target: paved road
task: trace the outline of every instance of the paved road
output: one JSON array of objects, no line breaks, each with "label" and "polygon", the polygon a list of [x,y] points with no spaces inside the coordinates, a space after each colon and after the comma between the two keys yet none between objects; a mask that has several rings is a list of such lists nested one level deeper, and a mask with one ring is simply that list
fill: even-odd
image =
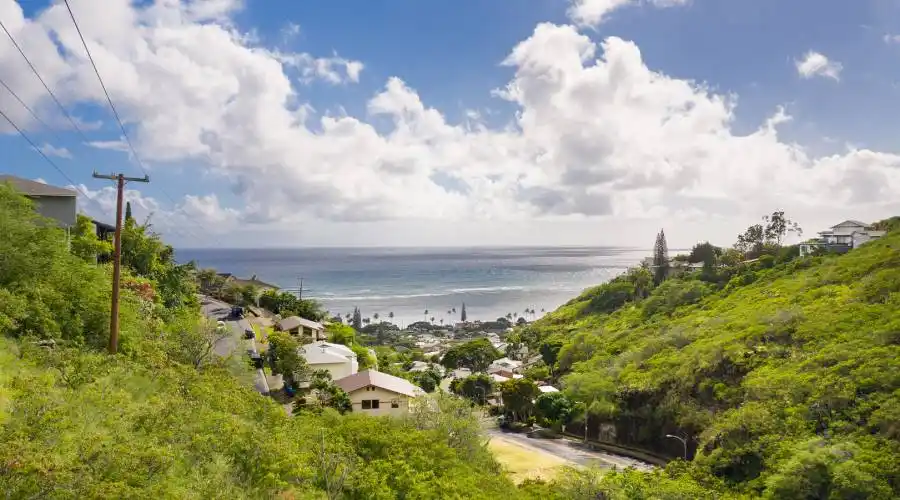
[{"label": "paved road", "polygon": [[[224,321],[231,331],[231,335],[220,340],[213,347],[214,352],[221,357],[228,357],[235,353],[239,346],[245,346],[245,348],[237,352],[237,356],[246,356],[249,350],[257,351],[254,339],[244,340],[244,330],[251,329],[251,324],[245,319],[235,320],[230,317],[231,305],[207,296],[201,296],[201,310],[205,316],[218,321]],[[263,369],[257,369],[254,384],[255,389],[262,394],[269,394],[269,388]]]},{"label": "paved road", "polygon": [[566,439],[550,439],[530,438],[523,434],[504,432],[498,429],[490,429],[486,432],[491,438],[504,440],[530,448],[539,453],[547,453],[563,459],[575,464],[584,466],[591,465],[597,465],[603,467],[615,467],[621,469],[632,467],[641,470],[652,470],[653,466],[644,462],[630,458],[605,452],[599,452],[583,449],[579,443]]}]

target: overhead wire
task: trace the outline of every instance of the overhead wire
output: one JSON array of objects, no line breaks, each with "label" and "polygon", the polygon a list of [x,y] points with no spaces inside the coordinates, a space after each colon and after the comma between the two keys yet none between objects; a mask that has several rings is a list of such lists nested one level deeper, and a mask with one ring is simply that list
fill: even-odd
[{"label": "overhead wire", "polygon": [[70,114],[62,104],[41,76],[34,65],[0,19],[0,26],[14,46],[29,66],[31,70],[36,76],[57,106],[73,127],[79,134],[85,142],[91,142],[84,133]]},{"label": "overhead wire", "polygon": [[[107,89],[92,55],[73,12],[68,0],[64,0],[65,5],[85,51],[97,77],[114,117],[117,122],[128,147],[136,163],[145,175],[149,175],[140,157],[135,149],[117,110]],[[187,220],[194,224],[203,232],[211,236],[219,244],[221,244],[217,237],[191,218],[187,216]],[[177,205],[175,199],[164,189],[160,186],[160,191],[166,196],[173,205]],[[197,234],[190,234],[196,238]]]},{"label": "overhead wire", "polygon": [[18,132],[20,136],[28,142],[36,152],[56,170],[77,190],[88,199],[91,199],[84,190],[38,147],[10,117],[0,109],[0,115]]}]

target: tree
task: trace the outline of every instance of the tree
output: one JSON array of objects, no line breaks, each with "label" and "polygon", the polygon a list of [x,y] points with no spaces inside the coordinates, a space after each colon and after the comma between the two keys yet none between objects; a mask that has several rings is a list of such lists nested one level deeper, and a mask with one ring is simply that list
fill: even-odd
[{"label": "tree", "polygon": [[377,323],[380,317],[380,314],[376,312],[373,316],[373,318]]},{"label": "tree", "polygon": [[656,238],[653,255],[654,277],[654,283],[657,285],[663,282],[666,278],[668,274],[669,264],[668,250],[664,230],[661,229]]},{"label": "tree", "polygon": [[286,387],[293,387],[295,382],[305,378],[309,370],[308,365],[305,359],[298,351],[300,346],[296,339],[288,333],[282,332],[275,332],[268,336],[269,348],[269,356],[273,363],[273,373],[282,375]]},{"label": "tree", "polygon": [[326,331],[328,342],[350,346],[355,343],[356,331],[348,325],[341,323],[332,322],[326,327]]},{"label": "tree", "polygon": [[461,315],[461,320],[463,323],[467,322],[467,315],[465,303],[462,304]]},{"label": "tree", "polygon": [[797,223],[785,217],[784,211],[778,210],[773,212],[771,216],[768,215],[763,217],[765,224],[764,230],[765,240],[777,246],[781,246],[782,240],[787,233],[796,233],[798,237],[802,236],[802,230]]},{"label": "tree", "polygon": [[[649,295],[653,285],[654,277],[649,270],[643,267],[630,268],[626,273],[626,280],[630,283],[633,288],[633,294],[632,296],[634,300],[640,300],[645,298]],[[533,308],[531,313],[534,313]]]},{"label": "tree", "polygon": [[494,385],[493,381],[488,375],[482,374],[477,374],[461,379],[456,379],[451,382],[450,388],[453,393],[467,398],[478,404],[486,404],[487,399],[494,391]]},{"label": "tree", "polygon": [[358,307],[354,307],[352,319],[352,327],[358,331],[362,329],[363,323],[361,313]]},{"label": "tree", "polygon": [[128,220],[133,220],[132,211],[130,201],[126,202],[126,203],[124,219],[127,221]]},{"label": "tree", "polygon": [[714,268],[718,258],[722,253],[723,250],[707,242],[695,244],[688,257],[688,262],[693,263],[703,263],[705,267]]},{"label": "tree", "polygon": [[432,367],[422,372],[417,372],[412,375],[412,382],[414,383],[428,393],[433,393],[441,381],[441,375]]},{"label": "tree", "polygon": [[539,348],[539,352],[545,365],[552,371],[556,365],[559,353],[564,344],[563,341],[555,340],[553,341],[547,341],[542,343]]},{"label": "tree", "polygon": [[535,412],[542,426],[558,428],[571,422],[572,417],[576,414],[575,404],[564,394],[560,392],[554,392],[552,393],[543,393],[538,396],[535,401]]},{"label": "tree", "polygon": [[532,381],[525,378],[519,379],[512,379],[502,383],[499,386],[502,400],[506,409],[512,416],[513,420],[524,421],[530,416],[534,407],[534,400],[541,394],[536,384]]},{"label": "tree", "polygon": [[450,348],[445,354],[441,361],[442,365],[450,369],[455,369],[461,367],[466,367],[475,372],[486,371],[492,361],[501,357],[501,353],[493,346],[487,338],[479,338]]},{"label": "tree", "polygon": [[113,249],[112,243],[106,241],[100,240],[97,236],[95,228],[91,219],[84,215],[78,214],[76,220],[76,224],[71,232],[71,252],[86,262],[95,263],[98,256],[110,254]]},{"label": "tree", "polygon": [[214,356],[214,347],[220,341],[231,336],[231,332],[226,328],[219,328],[213,321],[205,319],[197,320],[194,315],[183,314],[169,326],[169,332],[167,336],[170,341],[170,355],[179,361],[198,369],[205,364],[211,362]]}]

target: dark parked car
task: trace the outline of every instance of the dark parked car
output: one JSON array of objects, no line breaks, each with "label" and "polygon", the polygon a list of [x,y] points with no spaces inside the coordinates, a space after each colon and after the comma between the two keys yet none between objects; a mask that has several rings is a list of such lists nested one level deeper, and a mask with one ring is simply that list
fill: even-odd
[{"label": "dark parked car", "polygon": [[255,332],[251,329],[245,329],[244,334],[245,338],[247,339],[251,339],[255,338]]},{"label": "dark parked car", "polygon": [[243,307],[238,306],[234,306],[231,310],[231,316],[234,318],[240,319],[244,317],[244,312]]}]

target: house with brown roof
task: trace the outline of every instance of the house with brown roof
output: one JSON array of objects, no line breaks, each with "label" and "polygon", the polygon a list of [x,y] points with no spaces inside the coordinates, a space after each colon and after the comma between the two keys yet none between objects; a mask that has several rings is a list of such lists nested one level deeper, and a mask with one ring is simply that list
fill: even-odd
[{"label": "house with brown roof", "polygon": [[365,370],[363,371],[335,381],[335,384],[347,393],[351,401],[353,411],[378,416],[382,415],[395,416],[402,416],[408,412],[411,401],[420,396],[425,395],[423,390],[404,379],[373,370]]},{"label": "house with brown roof", "polygon": [[14,188],[33,201],[37,212],[43,216],[55,220],[62,228],[70,228],[75,225],[77,212],[76,207],[76,191],[10,175],[0,175],[0,183],[8,183]]}]

